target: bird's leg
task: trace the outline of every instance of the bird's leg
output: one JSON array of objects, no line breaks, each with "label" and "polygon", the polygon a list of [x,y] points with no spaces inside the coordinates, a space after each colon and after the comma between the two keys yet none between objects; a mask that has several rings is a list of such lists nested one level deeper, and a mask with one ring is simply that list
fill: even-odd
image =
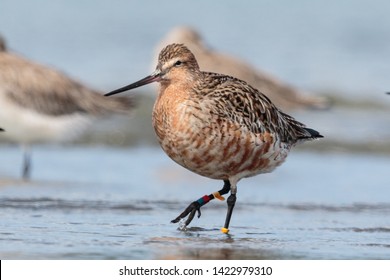
[{"label": "bird's leg", "polygon": [[236,200],[236,186],[235,186],[231,188],[231,195],[228,197],[227,202],[228,208],[224,226],[221,230],[222,232],[227,234],[229,231],[229,229],[228,229],[231,218],[235,204]]},{"label": "bird's leg", "polygon": [[22,176],[23,180],[27,180],[26,181],[30,179],[31,167],[31,152],[29,147],[25,145],[23,147],[23,163]]},{"label": "bird's leg", "polygon": [[224,200],[225,199],[221,196],[227,194],[230,190],[231,185],[229,180],[224,180],[224,185],[222,189],[217,192],[214,193],[209,195],[206,195],[195,201],[190,204],[178,217],[171,221],[172,223],[176,223],[180,221],[182,219],[189,215],[185,223],[185,226],[188,226],[190,224],[194,217],[196,212],[198,212],[198,218],[201,216],[200,207],[206,204],[211,200],[212,200],[216,198],[220,200]]}]

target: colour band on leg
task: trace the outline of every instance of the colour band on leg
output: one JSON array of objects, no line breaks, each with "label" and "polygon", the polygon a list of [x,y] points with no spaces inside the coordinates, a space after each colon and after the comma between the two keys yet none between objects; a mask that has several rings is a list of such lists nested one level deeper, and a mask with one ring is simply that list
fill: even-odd
[{"label": "colour band on leg", "polygon": [[213,194],[214,198],[218,199],[219,200],[223,201],[226,199],[218,192],[214,192]]},{"label": "colour band on leg", "polygon": [[208,203],[210,200],[209,196],[208,195],[204,195],[204,196],[197,200],[197,202],[201,205],[199,206],[203,206],[203,205]]}]

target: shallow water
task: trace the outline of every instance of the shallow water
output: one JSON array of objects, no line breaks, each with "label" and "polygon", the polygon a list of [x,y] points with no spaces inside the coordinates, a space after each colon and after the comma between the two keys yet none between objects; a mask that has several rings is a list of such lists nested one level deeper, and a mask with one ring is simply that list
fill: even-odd
[{"label": "shallow water", "polygon": [[221,182],[200,177],[189,172],[174,163],[158,148],[151,147],[118,149],[103,147],[53,147],[41,146],[34,150],[33,180],[29,183],[18,180],[21,153],[15,146],[0,146],[1,163],[0,176],[0,259],[208,259],[390,259],[390,226],[388,217],[390,213],[390,180],[387,174],[390,163],[389,157],[362,154],[293,152],[285,164],[273,173],[242,180],[239,184],[238,199],[231,223],[231,235],[225,235],[220,232],[226,212],[225,202],[213,201],[202,208],[202,215],[200,219],[195,218],[186,231],[179,231],[177,225],[170,223],[190,202],[221,187]]}]

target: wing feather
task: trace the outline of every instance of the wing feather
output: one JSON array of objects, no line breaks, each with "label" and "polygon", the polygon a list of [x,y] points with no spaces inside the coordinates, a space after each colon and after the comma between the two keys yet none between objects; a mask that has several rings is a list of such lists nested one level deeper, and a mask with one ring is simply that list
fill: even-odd
[{"label": "wing feather", "polygon": [[214,113],[220,117],[225,118],[247,128],[251,133],[260,134],[266,132],[276,134],[282,142],[295,142],[303,138],[310,138],[311,134],[305,129],[305,125],[297,121],[292,117],[282,112],[272,103],[268,97],[242,80],[237,79],[233,77],[214,73],[203,72],[207,81],[203,83],[204,87],[199,92],[207,96],[207,100],[213,100],[215,109]]}]

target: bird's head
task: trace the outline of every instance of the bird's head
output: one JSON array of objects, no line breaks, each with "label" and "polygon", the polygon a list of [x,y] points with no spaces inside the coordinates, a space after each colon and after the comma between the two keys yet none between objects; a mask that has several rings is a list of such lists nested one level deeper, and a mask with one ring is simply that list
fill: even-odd
[{"label": "bird's head", "polygon": [[144,85],[154,82],[167,83],[174,82],[191,80],[194,76],[200,73],[199,67],[195,57],[189,49],[182,44],[171,44],[167,46],[160,52],[157,66],[154,72],[148,76],[136,82],[105,94],[107,96],[113,95],[122,92],[143,86]]}]

